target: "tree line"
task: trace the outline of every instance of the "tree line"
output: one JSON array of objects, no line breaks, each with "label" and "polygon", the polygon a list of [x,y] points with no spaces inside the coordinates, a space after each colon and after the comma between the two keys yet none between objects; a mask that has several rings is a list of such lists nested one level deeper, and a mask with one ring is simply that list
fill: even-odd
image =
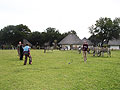
[{"label": "tree line", "polygon": [[36,32],[31,32],[31,31],[28,27],[28,26],[21,24],[20,25],[16,25],[15,27],[15,25],[11,25],[7,26],[0,30],[0,45],[10,45],[17,46],[17,45],[19,41],[23,41],[23,39],[27,39],[32,45],[37,46],[43,47],[45,43],[48,43],[49,41],[50,47],[54,42],[58,42],[68,35],[69,33],[73,33],[75,34],[77,33],[73,30],[69,31],[65,33],[60,33],[59,30],[55,29],[57,28],[48,27],[44,32],[34,31]]},{"label": "tree line", "polygon": [[[31,31],[28,27],[28,26],[21,24],[19,25],[11,25],[7,26],[0,30],[0,45],[10,45],[17,46],[18,42],[24,40],[22,39],[27,39],[32,45],[37,46],[43,47],[45,43],[49,42],[51,46],[53,42],[58,42],[60,41],[70,33],[78,34],[73,30],[69,31],[65,33],[60,33],[56,28],[48,27],[44,32],[34,31],[36,32],[31,32]],[[105,18],[102,17],[98,19],[95,24],[90,26],[89,29],[89,31],[91,35],[89,38],[89,39],[95,46],[99,44],[102,46],[104,43],[108,44],[109,40],[111,40],[115,38],[116,39],[118,39],[120,35],[120,18],[115,18],[113,21],[111,18],[103,17]]]}]

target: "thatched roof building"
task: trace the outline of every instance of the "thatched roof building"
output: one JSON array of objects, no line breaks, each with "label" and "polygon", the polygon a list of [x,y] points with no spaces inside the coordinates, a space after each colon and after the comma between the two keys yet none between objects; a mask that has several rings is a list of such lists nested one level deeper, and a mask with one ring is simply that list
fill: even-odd
[{"label": "thatched roof building", "polygon": [[120,45],[120,38],[118,39],[114,39],[109,41],[108,45]]},{"label": "thatched roof building", "polygon": [[28,44],[29,46],[33,46],[32,45],[28,40],[24,39],[23,38],[23,43],[24,45]]},{"label": "thatched roof building", "polygon": [[120,49],[120,38],[118,39],[114,39],[109,41],[108,44],[110,47],[110,49]]},{"label": "thatched roof building", "polygon": [[61,45],[61,50],[64,49],[62,50],[67,50],[78,49],[78,47],[82,45],[82,40],[80,39],[79,38],[77,35],[71,33],[69,34],[65,37],[65,38],[61,40],[58,44]]},{"label": "thatched roof building", "polygon": [[61,45],[82,45],[82,42],[77,35],[71,33],[69,34],[57,44]]}]

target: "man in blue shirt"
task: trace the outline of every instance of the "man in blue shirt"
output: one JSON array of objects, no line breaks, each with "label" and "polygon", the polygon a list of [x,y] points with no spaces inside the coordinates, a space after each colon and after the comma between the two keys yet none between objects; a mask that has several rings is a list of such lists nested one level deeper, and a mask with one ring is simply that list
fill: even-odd
[{"label": "man in blue shirt", "polygon": [[24,65],[26,65],[27,61],[27,57],[29,57],[29,64],[32,64],[32,58],[30,54],[30,48],[27,43],[26,46],[24,48],[24,52],[25,58]]}]

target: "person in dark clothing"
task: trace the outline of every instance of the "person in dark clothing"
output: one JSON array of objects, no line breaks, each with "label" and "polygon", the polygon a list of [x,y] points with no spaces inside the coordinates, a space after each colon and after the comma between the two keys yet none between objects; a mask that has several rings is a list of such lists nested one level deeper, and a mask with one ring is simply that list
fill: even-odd
[{"label": "person in dark clothing", "polygon": [[88,61],[87,60],[87,53],[88,45],[86,41],[84,41],[83,46],[83,52],[84,62]]},{"label": "person in dark clothing", "polygon": [[2,45],[1,47],[3,51],[4,46]]},{"label": "person in dark clothing", "polygon": [[20,41],[19,44],[17,48],[18,54],[20,58],[20,60],[23,60],[23,46]]}]

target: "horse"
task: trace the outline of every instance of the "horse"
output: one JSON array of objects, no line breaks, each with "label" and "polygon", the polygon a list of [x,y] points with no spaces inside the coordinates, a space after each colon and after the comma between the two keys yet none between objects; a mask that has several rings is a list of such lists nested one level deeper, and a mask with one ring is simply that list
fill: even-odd
[{"label": "horse", "polygon": [[104,56],[104,53],[107,53],[107,57],[109,55],[111,58],[111,50],[109,48],[105,47],[94,47],[92,48],[93,54],[94,57],[96,53],[98,57],[100,56]]},{"label": "horse", "polygon": [[47,49],[49,51],[50,49],[52,52],[54,48],[49,46],[45,46],[47,47],[44,47],[44,52],[45,54]]},{"label": "horse", "polygon": [[104,53],[107,53],[107,57],[110,56],[111,58],[111,52],[110,48],[104,47],[103,46],[100,50],[100,57],[101,55],[104,56]]}]

